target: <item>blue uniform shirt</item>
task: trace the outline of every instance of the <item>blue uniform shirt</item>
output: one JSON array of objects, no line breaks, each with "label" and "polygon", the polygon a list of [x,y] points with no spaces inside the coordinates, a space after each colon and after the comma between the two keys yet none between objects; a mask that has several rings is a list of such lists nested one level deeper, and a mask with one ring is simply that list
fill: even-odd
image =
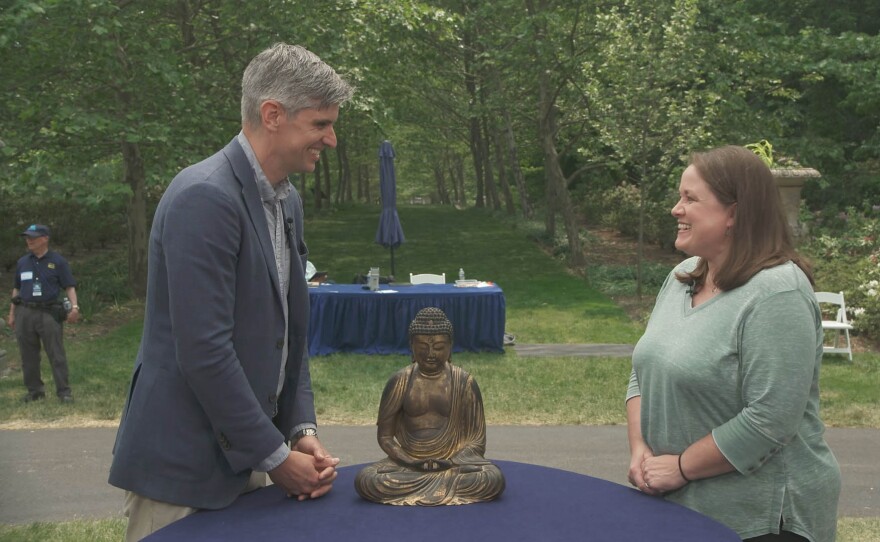
[{"label": "blue uniform shirt", "polygon": [[[18,260],[15,276],[15,287],[24,302],[51,302],[57,300],[61,291],[67,288],[76,286],[76,282],[72,274],[68,263],[62,256],[55,252],[50,250],[43,257],[39,258],[30,253],[24,256]],[[39,291],[41,295],[35,296],[34,288],[37,280],[39,281]]]}]

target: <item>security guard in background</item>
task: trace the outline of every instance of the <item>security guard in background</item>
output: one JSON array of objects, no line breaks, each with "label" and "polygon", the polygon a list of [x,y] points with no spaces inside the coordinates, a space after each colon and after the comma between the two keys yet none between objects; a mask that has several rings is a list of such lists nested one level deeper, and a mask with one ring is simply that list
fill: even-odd
[{"label": "security guard in background", "polygon": [[[29,402],[46,398],[40,368],[40,346],[41,340],[51,365],[58,398],[63,402],[74,402],[68,379],[68,364],[63,344],[63,321],[77,322],[79,318],[79,308],[77,304],[76,284],[67,261],[61,255],[48,249],[50,230],[46,225],[32,224],[20,235],[25,238],[30,253],[18,259],[8,323],[15,331],[20,352],[24,384],[28,391],[22,401]],[[64,289],[70,304],[69,309],[59,296]]]}]

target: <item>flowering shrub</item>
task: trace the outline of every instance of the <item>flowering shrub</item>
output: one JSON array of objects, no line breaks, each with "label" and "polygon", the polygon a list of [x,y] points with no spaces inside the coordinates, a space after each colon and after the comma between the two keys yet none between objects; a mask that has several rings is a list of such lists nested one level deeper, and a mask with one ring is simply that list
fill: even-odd
[{"label": "flowering shrub", "polygon": [[859,284],[849,302],[852,308],[853,318],[855,327],[875,339],[880,338],[880,250],[876,251],[864,261],[859,277]]},{"label": "flowering shrub", "polygon": [[[800,217],[809,236],[800,240],[799,250],[812,261],[818,291],[844,292],[849,317],[857,333],[875,343],[880,343],[880,238],[880,206],[867,206],[864,211],[851,207],[842,212],[825,213],[802,210]],[[615,228],[622,233],[635,238],[638,232],[639,191],[637,186],[625,183],[583,200],[580,209],[596,223]],[[675,202],[675,194],[671,192],[669,197],[659,202],[649,202],[645,207],[644,242],[667,247],[673,245],[675,236],[675,220],[669,212]]]},{"label": "flowering shrub", "polygon": [[809,226],[814,235],[802,249],[813,260],[818,290],[831,291],[843,291],[847,304],[848,317],[857,331],[875,341],[880,340],[880,247],[877,242],[880,237],[880,213],[873,209],[863,213],[849,207],[845,212],[830,216],[815,215]]}]

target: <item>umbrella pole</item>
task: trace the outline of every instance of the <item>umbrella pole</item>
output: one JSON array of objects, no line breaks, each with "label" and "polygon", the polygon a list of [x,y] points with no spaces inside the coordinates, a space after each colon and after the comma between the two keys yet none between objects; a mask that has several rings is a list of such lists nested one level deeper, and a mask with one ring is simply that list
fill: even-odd
[{"label": "umbrella pole", "polygon": [[394,278],[395,273],[394,266],[394,248],[393,245],[390,249],[391,253],[391,276],[393,280]]}]

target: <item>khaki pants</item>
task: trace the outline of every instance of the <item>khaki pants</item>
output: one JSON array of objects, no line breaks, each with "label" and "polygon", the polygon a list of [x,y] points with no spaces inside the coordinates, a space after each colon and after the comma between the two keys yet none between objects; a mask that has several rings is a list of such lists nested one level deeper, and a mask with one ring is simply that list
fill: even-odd
[{"label": "khaki pants", "polygon": [[[136,542],[141,540],[156,531],[176,521],[196,513],[199,509],[154,500],[126,490],[123,512],[128,519],[125,542]],[[247,485],[242,494],[258,489],[267,485],[267,477],[265,472],[253,472]]]}]

